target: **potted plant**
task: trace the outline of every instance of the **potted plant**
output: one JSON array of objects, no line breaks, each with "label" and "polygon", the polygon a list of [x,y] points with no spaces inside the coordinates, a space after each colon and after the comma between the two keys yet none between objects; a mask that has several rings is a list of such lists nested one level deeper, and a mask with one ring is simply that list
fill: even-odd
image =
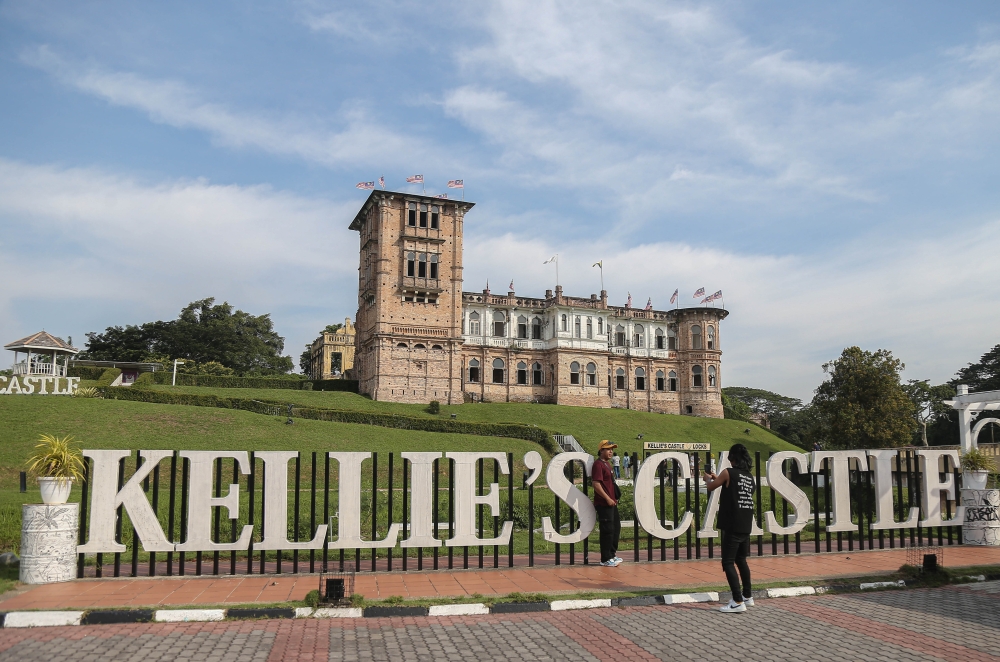
[{"label": "potted plant", "polygon": [[982,452],[977,447],[961,455],[961,464],[963,472],[963,484],[964,488],[969,489],[982,490],[986,489],[986,484],[990,469],[994,467],[991,457]]},{"label": "potted plant", "polygon": [[40,438],[40,443],[36,445],[36,453],[28,460],[29,472],[36,476],[39,483],[43,503],[47,505],[56,505],[65,504],[68,500],[73,481],[82,477],[84,464],[81,451],[75,446],[71,435],[61,438],[44,433]]}]

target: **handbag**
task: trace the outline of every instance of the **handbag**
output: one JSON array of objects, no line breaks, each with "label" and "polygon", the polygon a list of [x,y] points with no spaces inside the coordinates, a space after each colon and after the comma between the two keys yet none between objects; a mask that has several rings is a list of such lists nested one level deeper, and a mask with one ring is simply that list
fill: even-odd
[{"label": "handbag", "polygon": [[621,496],[621,490],[620,486],[616,483],[614,483],[614,497],[616,501],[620,500]]}]

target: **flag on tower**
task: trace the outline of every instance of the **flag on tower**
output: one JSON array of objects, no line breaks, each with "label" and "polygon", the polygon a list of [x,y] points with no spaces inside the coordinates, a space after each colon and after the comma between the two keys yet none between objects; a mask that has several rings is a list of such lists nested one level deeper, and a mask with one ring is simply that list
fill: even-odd
[{"label": "flag on tower", "polygon": [[512,279],[509,285],[509,291],[512,292],[514,291],[514,280]]},{"label": "flag on tower", "polygon": [[646,300],[646,310],[652,310],[653,308],[653,297],[648,297],[650,298]]},{"label": "flag on tower", "polygon": [[670,299],[670,304],[672,304],[676,303],[678,296],[679,292],[679,288],[677,288],[673,294]]},{"label": "flag on tower", "polygon": [[385,189],[385,183],[384,176],[380,176],[379,181],[379,186],[383,189]]},{"label": "flag on tower", "polygon": [[424,178],[422,174],[417,175],[411,176],[406,178],[406,183],[419,183],[424,184]]},{"label": "flag on tower", "polygon": [[627,308],[631,308],[632,304],[632,296],[630,292],[628,292],[628,296],[626,306]]},{"label": "flag on tower", "polygon": [[449,194],[445,193],[443,194],[441,194],[434,197],[442,199],[447,199]]},{"label": "flag on tower", "polygon": [[712,296],[707,296],[709,297],[706,297],[700,301],[700,304],[709,303],[707,302],[712,302],[713,300]]},{"label": "flag on tower", "polygon": [[721,290],[719,290],[711,296],[712,301],[716,300],[721,299],[723,295]]},{"label": "flag on tower", "polygon": [[598,267],[602,269],[603,267],[603,262],[602,260],[593,264],[592,267]]},{"label": "flag on tower", "polygon": [[464,180],[457,179],[455,180],[449,180],[448,185],[447,183],[448,188],[458,188],[460,189],[464,188]]},{"label": "flag on tower", "polygon": [[557,262],[557,255],[555,255],[543,262],[543,264],[547,264],[555,262]]},{"label": "flag on tower", "polygon": [[359,182],[356,186],[356,188],[366,190],[374,190],[375,186],[375,182],[374,181],[370,182]]},{"label": "flag on tower", "polygon": [[694,292],[693,298],[697,298],[705,295],[705,289],[706,288],[702,287],[700,288]]}]

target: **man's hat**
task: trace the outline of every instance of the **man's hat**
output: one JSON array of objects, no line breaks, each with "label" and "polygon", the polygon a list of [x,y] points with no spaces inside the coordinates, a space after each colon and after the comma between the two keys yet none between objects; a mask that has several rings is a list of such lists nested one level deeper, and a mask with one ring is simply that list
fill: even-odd
[{"label": "man's hat", "polygon": [[599,452],[605,449],[612,449],[617,448],[617,444],[612,443],[608,440],[602,440],[599,446]]}]

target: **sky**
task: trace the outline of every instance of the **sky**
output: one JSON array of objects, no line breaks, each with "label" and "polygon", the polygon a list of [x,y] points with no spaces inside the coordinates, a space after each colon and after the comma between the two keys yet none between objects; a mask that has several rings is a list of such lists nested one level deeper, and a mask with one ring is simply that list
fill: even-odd
[{"label": "sky", "polygon": [[448,179],[464,178],[466,199],[478,203],[465,219],[465,290],[500,290],[513,278],[518,294],[540,296],[555,284],[555,270],[542,262],[558,252],[560,281],[568,295],[587,296],[600,290],[599,259],[612,304],[633,301],[665,310],[676,287],[683,305],[696,305],[695,289],[723,290],[729,315],[720,332],[723,385],[759,387],[808,400],[824,376],[821,366],[849,346],[889,349],[907,365],[902,378],[941,382],[1000,342],[1000,5],[989,1],[864,3],[599,1],[401,2],[92,2],[0,2],[0,343],[44,329],[83,346],[87,331],[174,317],[189,302],[211,296],[254,314],[269,313],[294,359],[324,326],[356,314],[358,237],[346,228],[367,195],[354,184],[384,177],[390,190],[417,191],[404,178],[423,173],[428,194],[445,193]]}]

